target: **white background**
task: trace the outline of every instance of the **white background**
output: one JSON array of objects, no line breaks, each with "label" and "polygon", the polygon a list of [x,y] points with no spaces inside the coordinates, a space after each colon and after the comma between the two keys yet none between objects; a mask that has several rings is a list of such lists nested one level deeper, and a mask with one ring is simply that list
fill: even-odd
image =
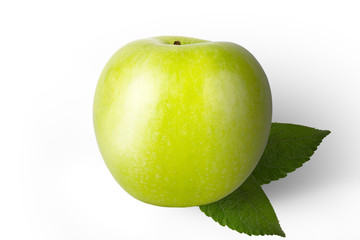
[{"label": "white background", "polygon": [[360,54],[359,7],[355,1],[232,1],[160,0],[146,1],[0,1],[0,115],[0,239],[104,239],[108,240],[133,239],[283,239],[275,236],[263,237],[250,237],[220,226],[195,208],[164,208],[148,205],[135,200],[119,187],[108,171],[98,151],[92,125],[92,101],[98,77],[109,57],[123,45],[137,39],[163,35],[181,35],[216,41],[230,41],[242,45],[255,55],[267,73],[272,90],[274,107],[273,121],[295,123],[332,131],[309,162],[286,178],[264,187],[273,205],[288,239],[359,239],[360,165],[359,153],[360,117]]}]

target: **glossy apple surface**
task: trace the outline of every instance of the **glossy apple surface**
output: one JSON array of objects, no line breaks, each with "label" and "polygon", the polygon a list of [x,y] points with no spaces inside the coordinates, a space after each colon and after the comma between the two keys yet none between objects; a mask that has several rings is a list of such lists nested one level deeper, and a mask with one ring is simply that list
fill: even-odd
[{"label": "glossy apple surface", "polygon": [[269,84],[263,69],[254,57],[244,47],[228,42],[213,42],[190,38],[169,36],[139,40],[126,45],[114,54],[106,65],[101,75],[96,89],[93,112],[94,127],[99,149],[106,164],[116,181],[132,196],[144,202],[161,206],[181,207],[202,205],[216,201],[229,194],[243,183],[255,167],[264,150],[270,130],[272,111],[272,102]]}]

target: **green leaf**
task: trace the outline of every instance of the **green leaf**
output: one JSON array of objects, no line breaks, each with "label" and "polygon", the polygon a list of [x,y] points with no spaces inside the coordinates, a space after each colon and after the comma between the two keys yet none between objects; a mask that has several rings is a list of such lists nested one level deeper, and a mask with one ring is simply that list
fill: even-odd
[{"label": "green leaf", "polygon": [[222,226],[226,226],[241,233],[245,233],[249,235],[277,235],[285,237],[285,234],[280,227],[279,222],[269,200],[266,196],[260,185],[285,177],[289,173],[302,166],[305,162],[309,160],[321,142],[331,132],[327,130],[320,130],[304,126],[280,123],[273,123],[271,129],[268,142],[264,152],[257,166],[250,177],[236,190],[226,197],[216,202],[206,205],[200,206],[200,208],[207,216],[211,217]]},{"label": "green leaf", "polygon": [[278,220],[269,200],[266,196],[260,185],[253,176],[250,176],[238,189],[226,197],[216,202],[206,205],[200,206],[201,211],[205,213],[208,216],[212,218],[221,225],[226,226],[241,233],[245,233],[249,235],[277,235],[285,237],[285,234],[281,228]]},{"label": "green leaf", "polygon": [[289,173],[300,167],[307,161],[308,161],[324,138],[331,132],[327,130],[320,130],[300,125],[280,123],[272,123],[271,129],[267,145],[259,162],[252,174],[256,179],[259,184],[265,184],[284,177]]}]

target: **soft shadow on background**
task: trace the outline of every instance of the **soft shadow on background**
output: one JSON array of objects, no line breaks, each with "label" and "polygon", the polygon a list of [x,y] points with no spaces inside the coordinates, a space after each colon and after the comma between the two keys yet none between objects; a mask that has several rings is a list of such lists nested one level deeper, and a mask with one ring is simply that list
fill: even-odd
[{"label": "soft shadow on background", "polygon": [[332,185],[334,180],[330,177],[335,173],[334,169],[328,169],[324,172],[324,168],[325,161],[322,161],[315,156],[309,161],[318,161],[317,163],[313,163],[307,162],[300,168],[289,174],[284,178],[272,182],[268,184],[263,185],[263,188],[271,200],[278,201],[276,200],[286,201],[287,198],[292,198],[292,197],[308,195],[315,191],[320,191],[326,187]]},{"label": "soft shadow on background", "polygon": [[[275,201],[278,200],[284,201],[288,198],[307,195],[327,189],[339,184],[345,184],[350,176],[345,166],[339,164],[339,156],[345,146],[341,139],[342,135],[338,133],[341,128],[341,124],[332,120],[328,115],[330,113],[330,109],[311,107],[314,104],[311,98],[307,99],[301,98],[296,96],[296,92],[292,93],[291,91],[293,87],[286,87],[287,78],[293,79],[297,77],[291,73],[284,73],[275,74],[276,80],[268,79],[275,85],[272,89],[273,99],[273,122],[290,123],[302,125],[319,129],[332,131],[329,135],[325,137],[309,160],[303,164],[303,166],[290,173],[284,178],[272,182],[263,186],[270,199]],[[298,93],[302,91],[306,95],[306,89],[303,90],[299,89]],[[311,69],[309,69],[307,74],[311,77]],[[276,86],[278,83],[286,86]],[[316,78],[317,73],[315,72],[313,78]]]}]

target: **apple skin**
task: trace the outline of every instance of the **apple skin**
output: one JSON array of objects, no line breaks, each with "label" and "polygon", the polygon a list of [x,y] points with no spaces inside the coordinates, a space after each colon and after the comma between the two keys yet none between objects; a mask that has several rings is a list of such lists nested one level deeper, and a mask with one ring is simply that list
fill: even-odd
[{"label": "apple skin", "polygon": [[[197,206],[210,203],[222,199],[241,185],[251,173],[257,164],[264,150],[270,130],[272,113],[272,102],[269,84],[263,69],[251,53],[239,45],[228,42],[212,42],[192,38],[172,36],[165,36],[135,41],[118,50],[107,63],[99,79],[95,95],[93,109],[93,119],[97,142],[104,161],[115,179],[127,192],[138,200],[158,206],[179,207]],[[181,45],[175,45],[174,41],[180,41]]]}]

